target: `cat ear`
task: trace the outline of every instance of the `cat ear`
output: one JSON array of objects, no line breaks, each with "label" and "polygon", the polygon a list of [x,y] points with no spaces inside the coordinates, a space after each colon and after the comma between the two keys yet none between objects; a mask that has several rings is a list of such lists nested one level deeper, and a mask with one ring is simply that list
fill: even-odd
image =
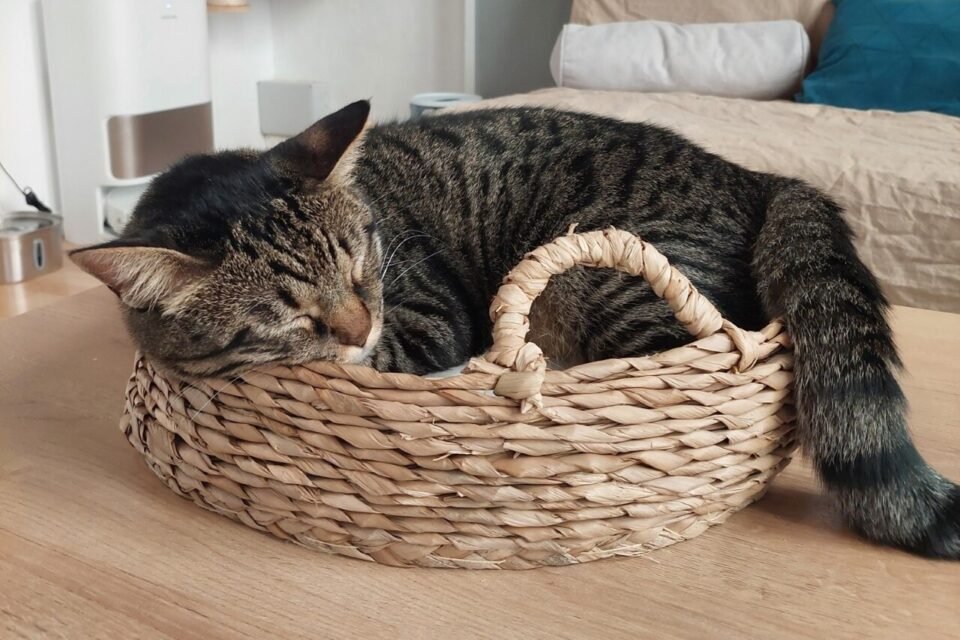
[{"label": "cat ear", "polygon": [[370,111],[370,103],[364,100],[352,103],[320,120],[298,135],[278,144],[267,153],[269,158],[300,175],[319,181],[330,179],[334,180],[347,178],[360,145],[364,128]]},{"label": "cat ear", "polygon": [[209,267],[204,263],[179,251],[163,248],[137,245],[127,241],[115,241],[76,250],[69,254],[72,261],[85,271],[105,284],[127,305],[134,308],[150,308],[184,290],[189,284],[208,271]]}]

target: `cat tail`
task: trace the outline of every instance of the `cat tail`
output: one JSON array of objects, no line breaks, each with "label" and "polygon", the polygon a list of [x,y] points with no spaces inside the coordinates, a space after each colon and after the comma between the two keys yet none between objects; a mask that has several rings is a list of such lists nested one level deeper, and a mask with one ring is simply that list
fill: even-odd
[{"label": "cat tail", "polygon": [[800,441],[849,524],[867,538],[933,557],[960,559],[960,487],[937,473],[923,460],[911,440],[906,421],[906,400],[894,374],[902,367],[886,317],[888,305],[873,275],[859,259],[851,240],[852,232],[843,220],[839,206],[822,193],[798,181],[773,179],[765,220],[758,237],[753,267],[761,298],[770,317],[784,317],[795,344],[795,387]]}]

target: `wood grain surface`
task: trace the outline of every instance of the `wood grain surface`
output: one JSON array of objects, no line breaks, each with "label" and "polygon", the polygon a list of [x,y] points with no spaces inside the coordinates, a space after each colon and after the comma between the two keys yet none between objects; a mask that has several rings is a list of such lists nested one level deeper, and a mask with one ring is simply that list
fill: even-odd
[{"label": "wood grain surface", "polygon": [[[10,317],[57,302],[71,296],[99,286],[99,282],[74,264],[65,255],[62,267],[56,271],[25,282],[13,284],[0,284],[0,319]],[[64,252],[68,251],[76,246],[65,243]]]},{"label": "wood grain surface", "polygon": [[[177,497],[155,478],[117,430],[125,383],[134,353],[122,330],[111,293],[100,288],[0,323],[0,638],[365,638],[606,638],[960,638],[960,563],[929,561],[863,542],[843,529],[805,464],[796,462],[776,480],[766,498],[696,539],[637,558],[523,572],[474,572],[389,568],[312,552],[247,529]],[[916,440],[926,457],[943,472],[960,480],[960,315],[897,308],[893,320],[909,373],[904,377]]]}]

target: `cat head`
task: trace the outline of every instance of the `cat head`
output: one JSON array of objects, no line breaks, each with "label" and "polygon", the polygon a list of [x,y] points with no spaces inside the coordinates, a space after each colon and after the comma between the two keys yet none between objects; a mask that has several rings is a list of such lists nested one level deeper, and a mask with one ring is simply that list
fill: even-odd
[{"label": "cat head", "polygon": [[223,377],[270,362],[299,363],[314,360],[360,362],[371,352],[379,338],[383,317],[382,286],[379,276],[381,250],[372,213],[350,186],[351,165],[358,155],[370,104],[364,101],[347,106],[266,152],[230,151],[187,158],[154,179],[138,203],[120,239],[71,252],[71,259],[107,285],[119,297],[129,332],[140,349],[160,368],[183,377]]}]

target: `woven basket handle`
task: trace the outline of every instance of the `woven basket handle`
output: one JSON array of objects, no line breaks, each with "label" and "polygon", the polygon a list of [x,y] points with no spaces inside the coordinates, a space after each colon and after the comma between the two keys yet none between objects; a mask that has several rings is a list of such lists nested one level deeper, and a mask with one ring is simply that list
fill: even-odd
[{"label": "woven basket handle", "polygon": [[691,334],[699,338],[707,337],[722,329],[731,335],[741,353],[741,368],[749,368],[756,360],[753,345],[744,332],[724,319],[712,303],[699,293],[685,276],[670,265],[667,259],[652,246],[629,232],[612,228],[607,230],[568,234],[538,248],[528,254],[506,277],[491,305],[491,317],[493,321],[493,345],[482,358],[513,370],[501,375],[495,391],[498,395],[522,400],[524,412],[531,406],[542,406],[540,391],[547,365],[539,346],[526,341],[531,305],[546,287],[550,278],[578,265],[602,268],[612,268],[645,279],[656,294],[667,302],[679,320]]}]

